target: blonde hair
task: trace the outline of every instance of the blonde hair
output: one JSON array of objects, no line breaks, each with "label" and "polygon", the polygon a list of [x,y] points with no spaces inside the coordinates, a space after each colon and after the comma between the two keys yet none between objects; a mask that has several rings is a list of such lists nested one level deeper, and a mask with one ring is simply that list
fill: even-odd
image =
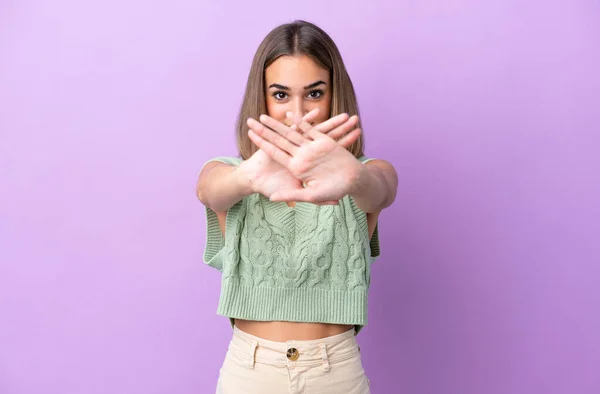
[{"label": "blonde hair", "polygon": [[[243,160],[248,159],[258,149],[247,136],[248,128],[246,122],[249,117],[256,119],[262,114],[267,114],[265,91],[265,69],[281,56],[308,56],[319,66],[329,71],[332,85],[332,97],[330,113],[330,117],[343,113],[354,115],[360,115],[354,88],[337,47],[329,35],[314,24],[304,21],[295,22],[278,26],[267,35],[258,48],[253,60],[249,74],[244,98],[237,121],[237,148]],[[364,146],[363,133],[348,149],[356,157],[363,156]]]}]

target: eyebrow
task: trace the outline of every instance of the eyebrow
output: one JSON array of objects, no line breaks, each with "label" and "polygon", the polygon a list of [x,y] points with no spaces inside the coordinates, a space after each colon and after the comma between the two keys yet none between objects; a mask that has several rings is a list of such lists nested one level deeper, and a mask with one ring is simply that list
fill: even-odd
[{"label": "eyebrow", "polygon": [[[269,86],[269,89],[274,88],[282,90],[290,90],[290,88],[286,86],[280,84],[274,83]],[[305,90],[311,89],[318,86],[322,84],[325,85],[327,84],[325,82],[320,80],[309,85],[304,87]]]}]

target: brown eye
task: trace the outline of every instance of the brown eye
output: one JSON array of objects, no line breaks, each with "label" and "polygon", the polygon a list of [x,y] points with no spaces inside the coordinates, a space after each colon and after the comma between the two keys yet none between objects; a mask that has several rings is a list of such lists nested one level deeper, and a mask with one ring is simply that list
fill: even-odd
[{"label": "brown eye", "polygon": [[308,96],[312,99],[317,99],[323,96],[323,91],[321,90],[313,90],[315,91],[311,91]]},{"label": "brown eye", "polygon": [[279,91],[274,93],[273,92],[273,97],[277,100],[285,100],[283,99],[287,98],[287,94],[285,92]]}]

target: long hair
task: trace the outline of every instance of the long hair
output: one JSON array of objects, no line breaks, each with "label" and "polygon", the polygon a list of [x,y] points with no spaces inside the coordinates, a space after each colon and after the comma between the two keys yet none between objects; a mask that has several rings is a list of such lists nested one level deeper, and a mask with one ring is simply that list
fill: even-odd
[{"label": "long hair", "polygon": [[[240,155],[244,160],[249,158],[258,149],[247,136],[248,128],[246,122],[249,117],[256,119],[262,114],[267,114],[265,91],[265,69],[282,56],[308,56],[318,65],[329,72],[332,85],[332,98],[329,118],[345,112],[349,115],[359,115],[359,111],[354,88],[337,47],[329,35],[314,24],[304,21],[295,22],[278,26],[267,35],[258,48],[252,63],[247,82],[245,94],[237,122],[237,144]],[[358,140],[347,149],[356,157],[363,156],[364,146],[363,132]]]}]

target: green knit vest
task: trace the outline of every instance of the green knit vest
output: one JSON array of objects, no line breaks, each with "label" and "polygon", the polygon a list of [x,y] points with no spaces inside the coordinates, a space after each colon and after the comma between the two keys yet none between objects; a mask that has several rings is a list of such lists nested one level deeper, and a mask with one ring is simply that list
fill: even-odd
[{"label": "green knit vest", "polygon": [[[340,200],[338,205],[319,206],[311,203],[297,202],[293,209],[284,202],[272,202],[263,195],[256,193],[244,198],[229,209],[226,218],[225,238],[223,236],[215,212],[206,207],[207,233],[204,262],[222,272],[222,284],[217,314],[234,319],[269,321],[313,322],[354,325],[357,333],[367,322],[367,299],[370,282],[371,265],[379,253],[378,227],[369,240],[366,213],[358,208],[351,197],[347,196]],[[239,166],[241,159],[232,157],[218,157],[211,160]],[[359,161],[366,163],[369,159],[361,157]]]}]

